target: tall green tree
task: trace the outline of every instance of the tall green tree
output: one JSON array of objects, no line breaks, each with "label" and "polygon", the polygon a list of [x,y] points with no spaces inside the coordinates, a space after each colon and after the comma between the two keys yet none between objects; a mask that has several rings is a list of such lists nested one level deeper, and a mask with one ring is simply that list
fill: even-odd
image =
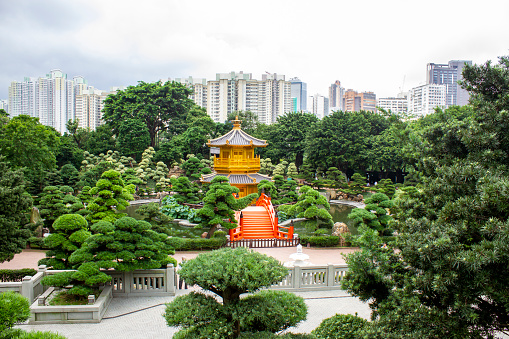
[{"label": "tall green tree", "polygon": [[179,124],[187,112],[195,105],[189,97],[191,90],[181,83],[171,82],[162,83],[161,81],[153,83],[146,83],[141,81],[135,86],[129,86],[126,90],[119,91],[115,94],[108,96],[105,101],[103,120],[109,123],[116,135],[119,135],[119,131],[122,121],[129,119],[142,121],[146,124],[150,137],[150,146],[155,147],[158,133],[163,132],[168,129],[174,124]]},{"label": "tall green tree", "polygon": [[140,161],[141,155],[146,148],[149,147],[150,141],[150,134],[144,121],[136,119],[127,119],[119,123],[117,139],[117,148],[120,153],[138,160]]},{"label": "tall green tree", "polygon": [[[25,178],[33,184],[42,185],[46,171],[54,169],[56,163],[55,152],[58,146],[60,137],[57,131],[52,128],[40,124],[38,118],[30,117],[26,115],[21,115],[9,119],[4,125],[0,126],[0,154],[4,156],[6,161],[14,168],[23,168],[25,173]],[[40,185],[38,189],[43,189]]]},{"label": "tall green tree", "polygon": [[274,128],[269,130],[269,134],[265,137],[269,140],[269,146],[267,146],[267,156],[271,158],[274,162],[279,162],[280,159],[285,159],[289,162],[294,162],[297,168],[300,168],[303,163],[306,144],[306,137],[309,132],[314,129],[314,126],[319,120],[314,114],[301,112],[290,112],[278,118]]},{"label": "tall green tree", "polygon": [[30,207],[32,206],[32,198],[25,191],[26,185],[22,170],[12,170],[0,155],[0,262],[11,260],[16,253],[20,253],[26,246],[26,241],[31,235],[30,230],[25,226],[29,221],[28,215]]},{"label": "tall green tree", "polygon": [[320,167],[324,169],[335,167],[341,171],[348,174],[354,171],[365,171],[370,161],[370,150],[372,147],[373,136],[380,134],[389,127],[390,121],[382,115],[371,112],[364,111],[356,112],[345,112],[337,111],[317,122],[315,127],[311,129],[307,135],[306,142],[306,161],[315,168]]},{"label": "tall green tree", "polygon": [[[492,338],[495,331],[509,331],[509,273],[504,268],[509,265],[509,176],[506,157],[507,125],[509,68],[506,57],[497,65],[487,64],[465,68],[465,85],[472,93],[471,116],[457,118],[453,115],[462,111],[454,107],[450,117],[440,111],[425,120],[433,120],[433,124],[427,124],[414,150],[422,159],[418,165],[424,175],[422,189],[405,188],[405,192],[397,198],[395,229],[399,234],[395,242],[385,243],[375,232],[365,228],[357,243],[363,250],[346,258],[350,269],[345,279],[345,287],[363,300],[371,300],[374,321],[370,323],[367,336],[371,338],[406,338],[410,337],[429,338]],[[449,134],[448,126],[455,127],[455,134]]]},{"label": "tall green tree", "polygon": [[235,211],[241,210],[250,204],[254,199],[258,197],[258,193],[253,193],[237,200],[233,195],[239,192],[238,188],[230,185],[227,178],[223,176],[218,176],[213,179],[207,192],[203,200],[204,206],[197,213],[202,219],[200,226],[209,229],[207,237],[208,239],[212,236],[218,225],[220,225],[226,229],[233,229],[238,226],[235,217]]}]

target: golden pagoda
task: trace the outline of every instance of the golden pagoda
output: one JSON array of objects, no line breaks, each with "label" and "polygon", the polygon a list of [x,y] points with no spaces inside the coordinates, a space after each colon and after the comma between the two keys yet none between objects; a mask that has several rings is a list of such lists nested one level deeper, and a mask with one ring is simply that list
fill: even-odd
[{"label": "golden pagoda", "polygon": [[202,176],[201,181],[205,183],[210,182],[217,176],[226,176],[232,186],[239,188],[239,197],[243,197],[249,194],[258,192],[257,186],[261,180],[267,180],[272,181],[270,177],[257,173],[260,169],[260,157],[254,154],[255,147],[265,147],[268,145],[266,141],[251,136],[241,129],[241,121],[237,118],[232,121],[233,125],[233,130],[222,136],[208,141],[207,145],[210,147],[218,147],[220,150],[219,156],[214,156],[214,172],[210,174]]}]

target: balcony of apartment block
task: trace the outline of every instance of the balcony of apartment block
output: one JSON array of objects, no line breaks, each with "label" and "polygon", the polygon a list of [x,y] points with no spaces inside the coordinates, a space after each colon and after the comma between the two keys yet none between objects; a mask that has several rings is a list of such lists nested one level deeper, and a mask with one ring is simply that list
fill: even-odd
[{"label": "balcony of apartment block", "polygon": [[237,159],[233,158],[214,158],[214,170],[218,172],[248,173],[257,173],[260,169],[260,160],[259,156],[255,156],[255,158],[241,158]]}]

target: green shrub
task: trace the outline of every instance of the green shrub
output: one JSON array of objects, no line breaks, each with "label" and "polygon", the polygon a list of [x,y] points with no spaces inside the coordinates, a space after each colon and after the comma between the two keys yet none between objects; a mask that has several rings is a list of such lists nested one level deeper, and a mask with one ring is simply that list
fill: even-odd
[{"label": "green shrub", "polygon": [[33,236],[28,239],[28,242],[31,249],[48,249],[44,244],[44,238],[36,237]]},{"label": "green shrub", "polygon": [[15,270],[7,269],[1,269],[0,272],[0,281],[3,282],[20,282],[26,276],[33,276],[38,272],[34,269],[24,268],[26,269],[19,269]]},{"label": "green shrub", "polygon": [[242,308],[246,310],[241,316],[241,329],[255,332],[262,331],[266,331],[276,333],[293,326],[306,319],[307,311],[307,307],[303,298],[291,293],[285,291],[266,290],[250,295],[241,300]]},{"label": "green shrub", "polygon": [[227,232],[219,230],[217,231],[215,231],[213,235],[213,238],[225,238],[227,234]]},{"label": "green shrub", "polygon": [[298,334],[288,333],[280,335],[275,334],[270,332],[262,331],[264,332],[244,332],[238,337],[241,339],[316,339],[315,335],[309,334]]},{"label": "green shrub", "polygon": [[316,247],[333,247],[338,246],[339,242],[339,237],[337,236],[307,236],[303,235],[298,237],[300,237],[300,243],[304,246],[309,243],[311,246]]},{"label": "green shrub", "polygon": [[362,337],[361,333],[364,327],[368,322],[368,321],[355,315],[345,314],[337,314],[334,316],[323,320],[321,324],[314,330],[311,332],[319,339],[356,339]]},{"label": "green shrub", "polygon": [[329,230],[327,229],[319,228],[321,229],[317,229],[314,233],[314,235],[319,236],[327,235],[329,232]]},{"label": "green shrub", "polygon": [[53,332],[41,331],[31,331],[29,332],[25,332],[19,335],[16,339],[65,339],[67,338],[59,334]]},{"label": "green shrub", "polygon": [[179,251],[205,250],[218,249],[222,247],[226,242],[226,237],[216,237],[208,239],[201,238],[189,239],[180,238],[176,237],[173,237],[168,240],[168,244],[176,250]]},{"label": "green shrub", "polygon": [[8,291],[6,292],[0,293],[0,333],[13,327],[16,322],[23,322],[27,320],[30,316],[30,307],[28,299],[21,295],[12,291]]}]

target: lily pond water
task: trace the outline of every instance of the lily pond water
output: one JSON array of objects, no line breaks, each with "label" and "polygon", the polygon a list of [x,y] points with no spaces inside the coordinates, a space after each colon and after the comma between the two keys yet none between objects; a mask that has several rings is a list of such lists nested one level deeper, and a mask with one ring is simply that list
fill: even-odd
[{"label": "lily pond water", "polygon": [[[357,234],[357,228],[353,226],[353,222],[347,217],[354,207],[340,204],[331,204],[331,207],[329,211],[332,216],[334,222],[342,222],[348,225],[349,230],[353,235]],[[175,230],[178,236],[191,238],[200,236],[206,230],[202,229],[194,229],[196,228],[182,226],[177,223],[172,223],[171,227]],[[316,227],[305,227],[302,222],[294,222],[294,233],[304,235],[313,235],[315,231]],[[140,216],[136,214],[136,210],[141,204],[129,205],[124,212],[129,216],[135,218],[140,218]],[[331,234],[332,230],[331,228],[324,225],[318,225],[318,228],[327,230],[327,234]]]}]

